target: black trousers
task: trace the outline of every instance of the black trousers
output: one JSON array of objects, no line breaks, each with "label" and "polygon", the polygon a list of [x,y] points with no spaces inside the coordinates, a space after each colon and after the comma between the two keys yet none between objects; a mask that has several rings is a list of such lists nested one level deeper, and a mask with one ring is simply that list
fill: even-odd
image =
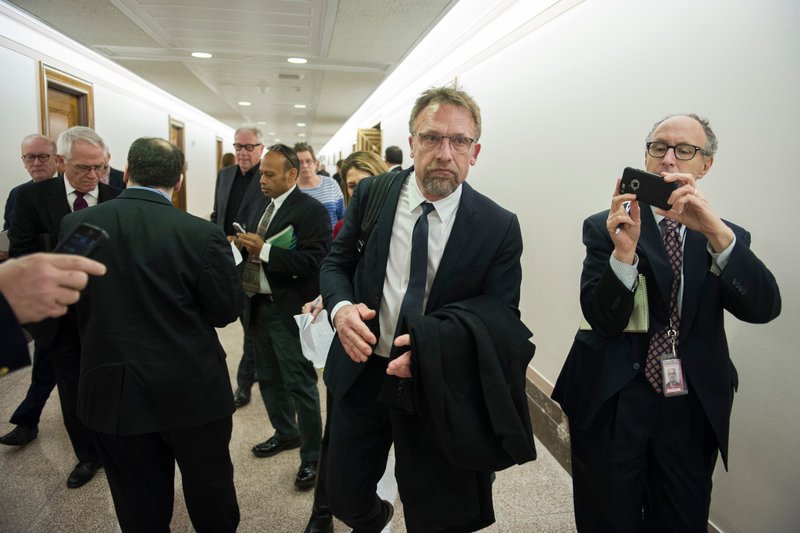
[{"label": "black trousers", "polygon": [[[97,461],[98,457],[91,431],[77,417],[77,406],[78,386],[80,371],[81,349],[80,338],[78,334],[77,324],[68,327],[62,324],[51,346],[53,364],[64,423],[74,451],[79,462],[92,461]],[[69,319],[69,315],[63,319]]]},{"label": "black trousers", "polygon": [[229,447],[232,429],[232,416],[199,427],[130,436],[118,436],[95,432],[99,452],[105,469],[117,516],[123,532],[168,532],[174,504],[174,477],[175,463],[180,468],[186,505],[192,524],[197,532],[236,532],[240,517],[233,479],[233,466],[230,458]]},{"label": "black trousers", "polygon": [[656,392],[641,374],[602,406],[590,428],[583,432],[571,425],[572,469],[576,523],[579,532],[657,532],[706,533],[713,473],[719,446],[696,395],[690,389],[689,395],[667,398]]},{"label": "black trousers", "polygon": [[44,407],[52,391],[56,385],[56,379],[52,356],[52,350],[48,348],[41,348],[35,344],[31,378],[31,383],[23,400],[10,418],[11,424],[33,427],[38,425]]},{"label": "black trousers", "polygon": [[451,465],[418,415],[403,413],[380,404],[377,399],[386,377],[387,359],[372,355],[357,380],[340,402],[335,400],[330,421],[330,435],[327,492],[332,514],[357,531],[379,532],[383,523],[381,500],[376,491],[377,485],[385,470],[389,449],[394,441],[396,465],[395,473],[402,502],[407,532],[474,531],[494,523],[491,492],[492,473],[463,470]]}]

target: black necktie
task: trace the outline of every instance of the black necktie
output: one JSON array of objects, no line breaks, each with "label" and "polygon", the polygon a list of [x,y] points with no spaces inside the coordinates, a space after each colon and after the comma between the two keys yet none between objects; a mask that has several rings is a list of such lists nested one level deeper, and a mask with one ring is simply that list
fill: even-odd
[{"label": "black necktie", "polygon": [[421,203],[422,211],[414,226],[412,233],[410,267],[408,286],[402,301],[398,318],[395,337],[406,332],[406,317],[423,314],[423,307],[427,277],[428,239],[429,227],[427,215],[434,210],[433,204],[426,202]]}]

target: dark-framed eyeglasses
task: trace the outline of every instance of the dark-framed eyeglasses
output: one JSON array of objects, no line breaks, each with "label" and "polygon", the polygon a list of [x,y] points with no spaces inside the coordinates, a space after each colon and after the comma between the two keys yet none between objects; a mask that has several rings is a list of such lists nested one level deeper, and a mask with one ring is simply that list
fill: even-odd
[{"label": "dark-framed eyeglasses", "polygon": [[233,143],[233,146],[236,152],[240,151],[244,149],[249,152],[251,152],[257,147],[262,146],[262,143],[251,144],[247,144]]},{"label": "dark-framed eyeglasses", "polygon": [[275,151],[280,153],[287,159],[291,166],[299,172],[301,165],[296,153],[293,149],[288,146],[283,144],[278,143],[267,147],[267,151]]},{"label": "dark-framed eyeglasses", "polygon": [[458,153],[467,153],[476,139],[460,135],[446,136],[430,133],[422,133],[412,132],[411,135],[417,137],[423,149],[427,151],[436,150],[441,146],[444,139],[448,139],[451,151]]},{"label": "dark-framed eyeglasses", "polygon": [[673,149],[675,157],[679,160],[687,161],[693,159],[698,151],[705,155],[707,154],[704,149],[700,147],[688,144],[668,145],[664,142],[646,142],[647,151],[649,155],[655,158],[661,158],[665,157],[669,149]]},{"label": "dark-framed eyeglasses", "polygon": [[73,168],[81,174],[88,174],[92,171],[95,171],[98,175],[102,175],[109,169],[109,165],[105,164],[97,165],[93,165],[75,164],[69,163]]},{"label": "dark-framed eyeglasses", "polygon": [[42,163],[47,162],[50,158],[52,154],[26,154],[21,156],[24,162],[29,164],[33,162],[38,159]]}]

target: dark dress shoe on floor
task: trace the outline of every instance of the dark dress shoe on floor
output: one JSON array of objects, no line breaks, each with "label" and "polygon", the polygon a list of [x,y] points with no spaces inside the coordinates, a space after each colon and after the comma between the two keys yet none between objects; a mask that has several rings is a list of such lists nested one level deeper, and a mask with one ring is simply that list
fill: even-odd
[{"label": "dark dress shoe on floor", "polygon": [[38,426],[31,427],[27,426],[17,425],[14,429],[0,438],[0,444],[11,446],[20,446],[29,443],[37,437],[38,433]]},{"label": "dark dress shoe on floor", "polygon": [[102,463],[99,461],[86,461],[78,463],[69,476],[67,482],[67,486],[70,488],[77,488],[83,486],[92,479],[97,471],[102,467]]},{"label": "dark dress shoe on floor", "polygon": [[394,513],[394,509],[391,503],[385,500],[382,500],[383,516],[384,517],[383,526],[376,530],[353,529],[351,533],[365,533],[368,531],[382,531],[391,521]]},{"label": "dark dress shoe on floor", "polygon": [[333,519],[332,515],[328,513],[328,514],[317,516],[312,515],[305,529],[304,533],[333,533],[334,529],[333,524]]},{"label": "dark dress shoe on floor", "polygon": [[264,442],[256,445],[252,449],[252,451],[256,457],[269,457],[286,450],[297,448],[300,446],[300,438],[298,437],[294,439],[282,440],[274,436]]},{"label": "dark dress shoe on floor", "polygon": [[296,476],[295,483],[296,488],[303,490],[313,488],[317,477],[317,461],[307,462],[302,463]]},{"label": "dark dress shoe on floor", "polygon": [[234,394],[234,403],[237,408],[242,407],[250,402],[251,396],[251,392],[249,388],[237,387],[237,388]]}]

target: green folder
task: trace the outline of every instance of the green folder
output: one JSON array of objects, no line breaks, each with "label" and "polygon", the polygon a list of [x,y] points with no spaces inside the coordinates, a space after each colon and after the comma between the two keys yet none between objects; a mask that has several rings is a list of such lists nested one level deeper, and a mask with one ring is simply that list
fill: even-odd
[{"label": "green folder", "polygon": [[[646,279],[643,274],[638,274],[638,281],[634,297],[634,304],[628,324],[623,331],[634,333],[646,333],[649,328],[649,317]],[[592,330],[591,326],[583,315],[579,329],[582,330]]]},{"label": "green folder", "polygon": [[294,229],[292,225],[288,225],[288,226],[274,235],[268,238],[265,242],[276,247],[289,250],[296,250],[297,240]]}]

